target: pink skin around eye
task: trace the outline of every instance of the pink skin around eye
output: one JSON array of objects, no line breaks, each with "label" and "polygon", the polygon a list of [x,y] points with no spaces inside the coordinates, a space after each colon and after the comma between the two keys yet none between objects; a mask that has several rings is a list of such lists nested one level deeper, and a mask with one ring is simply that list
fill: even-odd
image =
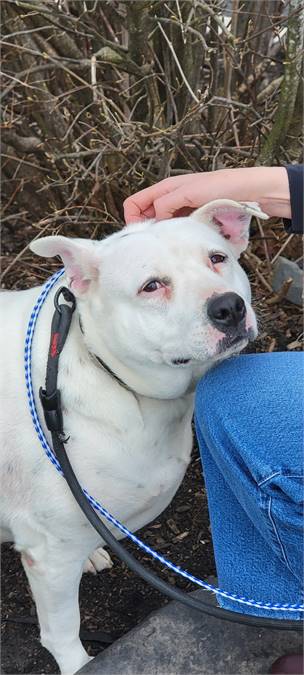
[{"label": "pink skin around eye", "polygon": [[222,263],[217,263],[213,264],[211,260],[208,258],[207,266],[213,271],[218,272],[220,272]]},{"label": "pink skin around eye", "polygon": [[165,284],[160,286],[157,290],[148,292],[143,289],[139,292],[139,295],[143,297],[144,296],[148,298],[155,299],[163,299],[168,300],[171,298],[172,294],[172,290],[171,286]]}]

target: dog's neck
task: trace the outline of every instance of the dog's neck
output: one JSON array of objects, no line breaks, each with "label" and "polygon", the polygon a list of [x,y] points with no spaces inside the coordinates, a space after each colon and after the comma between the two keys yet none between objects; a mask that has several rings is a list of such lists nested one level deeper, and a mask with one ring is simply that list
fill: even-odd
[{"label": "dog's neck", "polygon": [[[111,378],[115,380],[118,384],[132,393],[136,393],[121,379],[118,376],[101,358],[101,357],[89,352],[91,357],[98,367],[100,367],[111,376]],[[83,335],[85,340],[83,325],[82,326],[82,321],[80,315],[79,316],[79,324],[80,330]]]},{"label": "dog's neck", "polygon": [[177,399],[193,393],[198,378],[204,374],[203,367],[199,373],[194,379],[191,369],[173,369],[165,364],[138,364],[133,368],[120,361],[108,348],[102,338],[98,340],[98,349],[90,343],[89,332],[85,327],[87,322],[78,307],[75,313],[71,328],[78,343],[81,342],[87,353],[88,357],[95,365],[96,369],[107,375],[118,385],[136,396],[156,399],[161,401]]}]

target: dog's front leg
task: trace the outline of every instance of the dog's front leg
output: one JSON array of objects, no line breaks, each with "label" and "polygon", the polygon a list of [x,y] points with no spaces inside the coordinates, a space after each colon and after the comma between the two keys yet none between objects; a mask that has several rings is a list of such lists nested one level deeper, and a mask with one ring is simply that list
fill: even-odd
[{"label": "dog's front leg", "polygon": [[40,628],[40,636],[42,645],[48,649],[54,657],[58,664],[62,674],[67,675],[74,673],[90,660],[79,639],[80,617],[78,599],[79,585],[84,562],[83,558],[62,545],[54,547],[54,541],[51,547],[44,545],[34,549],[28,548],[22,551],[22,562],[29,581],[36,605]]}]

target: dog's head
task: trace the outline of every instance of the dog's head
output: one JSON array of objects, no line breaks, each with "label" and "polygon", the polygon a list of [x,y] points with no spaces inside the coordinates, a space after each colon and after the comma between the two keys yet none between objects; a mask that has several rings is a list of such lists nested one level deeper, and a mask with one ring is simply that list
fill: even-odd
[{"label": "dog's head", "polygon": [[101,241],[70,239],[59,236],[46,237],[31,243],[31,250],[45,257],[60,255],[65,266],[67,283],[76,296],[84,332],[83,336],[90,351],[102,358],[115,373],[139,394],[159,398],[174,398],[182,395],[192,387],[200,376],[216,362],[240,351],[257,335],[256,320],[252,307],[249,282],[238,262],[239,255],[247,247],[249,226],[252,215],[267,219],[256,204],[235,202],[230,200],[216,200],[195,211],[191,216],[157,222],[148,221],[131,225]]}]

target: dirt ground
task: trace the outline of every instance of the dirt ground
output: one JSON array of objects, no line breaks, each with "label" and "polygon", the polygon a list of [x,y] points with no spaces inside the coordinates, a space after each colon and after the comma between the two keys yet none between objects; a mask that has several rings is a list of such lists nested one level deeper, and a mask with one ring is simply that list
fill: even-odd
[{"label": "dirt ground", "polygon": [[[142,538],[171,560],[204,579],[215,571],[206,497],[201,473],[199,456],[195,448],[191,465],[181,487],[169,508],[154,522],[150,524],[139,533]],[[95,576],[88,574],[84,575],[81,583],[80,596],[82,627],[90,631],[103,631],[116,637],[128,631],[153,610],[165,603],[166,599],[136,576],[113,556],[114,567]],[[25,618],[35,621],[35,608],[19,557],[9,543],[2,546],[2,673],[58,673],[57,666],[48,652],[40,646],[37,625],[14,621]],[[284,299],[277,301],[265,284],[268,262],[263,257],[258,276],[254,267],[254,256],[259,261],[264,255],[265,240],[261,241],[260,233],[256,231],[253,235],[249,257],[243,261],[252,283],[255,307],[259,319],[260,329],[259,336],[249,351],[254,352],[297,350],[301,349],[302,320],[299,308]],[[22,251],[25,241],[29,241],[36,232],[3,231],[3,250],[9,269],[4,283],[9,288],[24,288],[41,282],[49,276],[55,266],[48,267],[28,254],[15,258]],[[181,579],[177,580],[169,570],[161,570],[158,564],[148,561],[144,554],[128,543],[127,548],[135,552],[137,557],[169,582],[187,590],[193,590],[190,584]],[[277,253],[287,237],[282,228],[275,225],[268,233],[267,241],[268,253],[272,257]],[[301,239],[295,236],[283,254],[297,260],[301,253]],[[90,654],[94,655],[103,648],[102,644],[86,641],[85,645]],[[82,236],[91,236],[87,232],[82,232]]]}]

